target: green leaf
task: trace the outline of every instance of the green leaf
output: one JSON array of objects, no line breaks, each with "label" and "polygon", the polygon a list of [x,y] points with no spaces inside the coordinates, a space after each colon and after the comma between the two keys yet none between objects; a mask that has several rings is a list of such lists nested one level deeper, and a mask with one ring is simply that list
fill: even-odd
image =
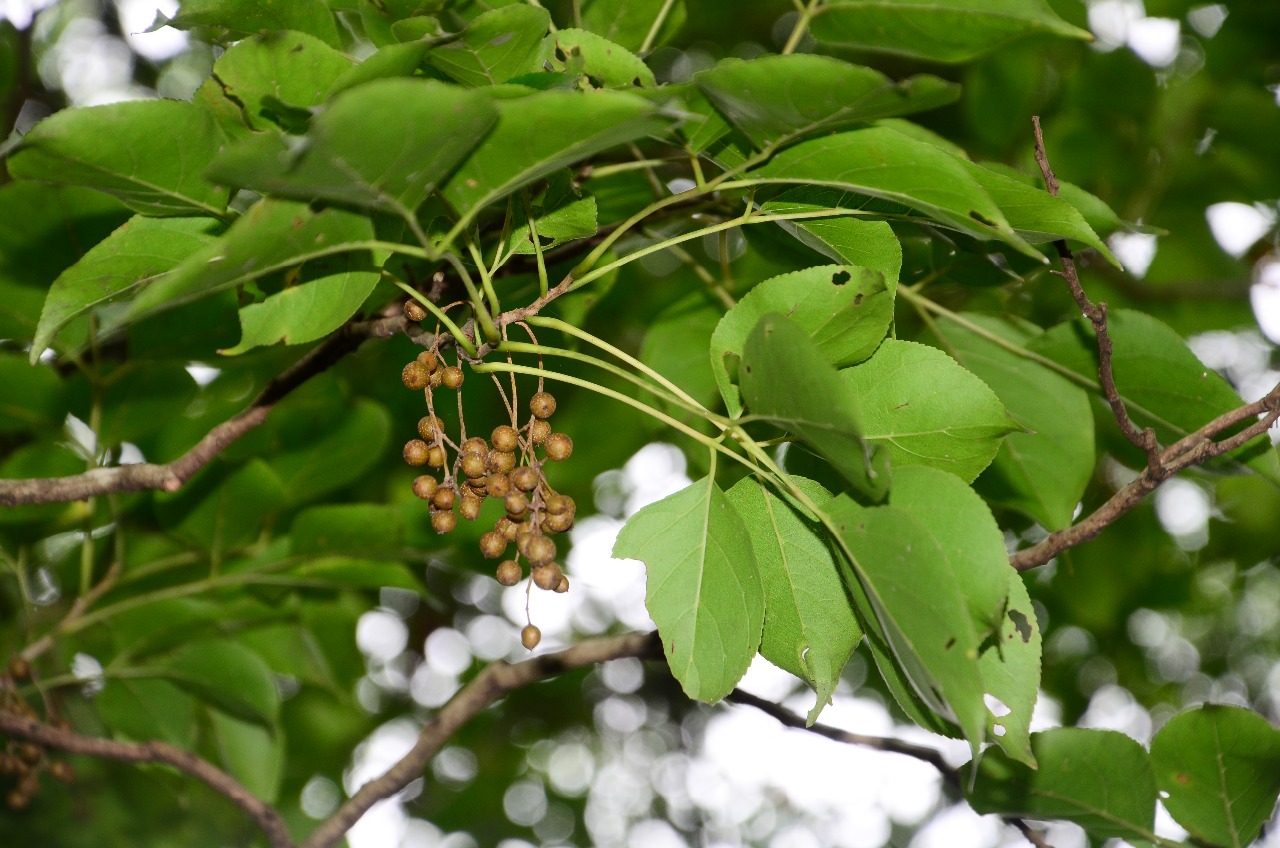
[{"label": "green leaf", "polygon": [[895,506],[861,507],[842,494],[824,508],[852,557],[850,564],[863,595],[854,594],[865,623],[874,624],[894,662],[919,698],[934,712],[959,726],[975,751],[984,739],[988,716],[978,664],[980,640],[955,569],[929,529],[910,512]]},{"label": "green leaf", "polygon": [[[1050,531],[1068,527],[1092,475],[1095,458],[1092,413],[1087,392],[1058,373],[1014,353],[950,319],[939,319],[935,325],[945,348],[965,367],[985,382],[1026,431],[1007,435],[992,463],[977,482],[989,499],[1024,512]],[[1035,326],[1010,317],[1002,319],[965,312],[964,318],[984,331],[1022,348],[1043,331]]]},{"label": "green leaf", "polygon": [[[902,246],[888,222],[866,220],[856,217],[843,216],[776,222],[778,226],[810,248],[842,264],[855,265],[882,272],[888,279],[896,281],[899,277],[902,265]],[[791,214],[841,208],[858,208],[858,198],[840,190],[817,187],[787,188],[760,205],[760,211],[765,214]]]},{"label": "green leaf", "polygon": [[475,18],[457,39],[437,46],[426,57],[430,64],[464,85],[475,87],[505,83],[514,77],[537,70],[543,39],[550,23],[550,17],[544,9],[527,5],[516,4],[493,9]]},{"label": "green leaf", "polygon": [[[370,82],[342,92],[312,120],[307,135],[301,139],[274,133],[257,134],[235,145],[219,155],[207,172],[211,180],[280,196],[310,201],[319,199],[362,207],[400,212],[416,209],[494,125],[498,114],[490,100],[482,94],[427,80],[396,78]],[[394,144],[371,143],[371,129],[379,138],[394,139]]]},{"label": "green leaf", "polygon": [[908,512],[933,535],[949,561],[962,595],[969,608],[976,631],[983,637],[1000,629],[1007,598],[1007,587],[1010,568],[1003,535],[985,502],[956,475],[927,466],[916,465],[896,469],[888,505]]},{"label": "green leaf", "polygon": [[162,429],[175,418],[183,414],[197,396],[199,388],[183,364],[172,360],[152,363],[131,362],[110,375],[103,388],[99,435],[103,445],[113,446],[126,442],[135,442]]},{"label": "green leaf", "polygon": [[399,558],[402,553],[404,531],[400,508],[396,507],[363,503],[316,506],[300,512],[294,520],[290,531],[293,543],[293,552],[297,554],[348,554],[371,558],[382,557]]},{"label": "green leaf", "polygon": [[136,216],[89,250],[79,261],[55,278],[46,298],[30,353],[33,363],[53,341],[61,330],[77,317],[149,284],[178,265],[189,256],[212,243],[225,228],[221,222],[207,218],[151,218]]},{"label": "green leaf", "polygon": [[1206,704],[1173,716],[1151,741],[1151,760],[1160,790],[1166,794],[1163,802],[1172,817],[1198,839],[1212,844],[1241,848],[1252,843],[1258,836],[1264,823],[1271,817],[1280,791],[1280,732],[1263,717],[1250,710],[1232,706]]},{"label": "green leaf", "polygon": [[259,278],[271,273],[337,254],[367,251],[375,237],[372,223],[367,217],[335,208],[316,211],[305,204],[267,199],[255,204],[219,239],[191,255],[170,273],[152,283],[136,297],[121,322],[132,321]]},{"label": "green leaf", "polygon": [[183,0],[178,14],[163,23],[178,29],[210,28],[225,31],[228,41],[237,41],[245,37],[265,32],[295,30],[315,36],[332,47],[342,48],[342,40],[332,13],[322,0]]},{"label": "green leaf", "polygon": [[884,338],[893,316],[897,278],[886,278],[883,273],[856,266],[830,265],[814,267],[774,277],[755,286],[720,320],[711,338],[710,357],[713,373],[730,415],[737,415],[742,409],[741,396],[730,375],[726,357],[740,357],[750,334],[762,317],[773,312],[783,313],[806,334],[828,364],[840,367],[860,362],[872,354]]},{"label": "green leaf", "polygon": [[[530,200],[530,206],[534,214],[534,222],[541,248],[545,251],[571,240],[593,236],[597,230],[597,206],[595,198],[574,186],[570,173],[565,169],[552,175],[546,187]],[[514,205],[512,228],[506,242],[506,249],[514,254],[535,255],[532,232],[522,202]]]},{"label": "green leaf", "polygon": [[209,716],[213,743],[222,767],[256,797],[273,804],[278,798],[284,770],[285,750],[285,736],[278,728],[271,729],[242,721],[218,710],[211,710]]},{"label": "green leaf", "polygon": [[301,32],[273,32],[238,42],[227,49],[214,64],[211,76],[201,87],[195,97],[196,102],[204,104],[235,132],[237,124],[252,130],[272,129],[280,125],[281,116],[274,111],[271,104],[278,103],[305,109],[323,104],[332,85],[355,67],[353,61],[320,40]]},{"label": "green leaf", "polygon": [[926,465],[948,471],[971,483],[994,458],[1004,437],[1020,428],[991,389],[941,351],[914,342],[886,339],[873,356],[862,364],[840,371],[841,377],[863,408],[863,436],[868,442],[885,444],[892,466]]},{"label": "green leaf", "polygon": [[386,587],[393,587],[426,594],[426,586],[404,563],[381,560],[340,557],[321,557],[304,563],[286,572],[287,576],[298,581],[300,586],[309,585],[317,588],[340,589],[378,589]]},{"label": "green leaf", "polygon": [[1117,268],[1122,266],[1086,221],[1077,208],[1065,199],[1050,194],[1046,191],[969,162],[968,171],[997,204],[1014,230],[1029,242],[1041,243],[1058,239],[1070,239],[1081,243],[1097,251]]},{"label": "green leaf", "polygon": [[957,100],[960,86],[929,75],[919,75],[897,83],[875,70],[829,57],[810,54],[763,56],[751,60],[725,59],[694,77],[698,86],[727,119],[746,135],[757,149],[778,147],[815,133],[847,128],[878,119],[935,108]]},{"label": "green leaf", "polygon": [[811,139],[784,150],[765,165],[748,173],[749,178],[769,183],[792,183],[827,186],[902,204],[947,227],[981,239],[1000,239],[1019,251],[1043,263],[1044,257],[1013,230],[1000,208],[970,172],[970,163],[936,146],[911,137],[886,125]]},{"label": "green leaf", "polygon": [[[1114,348],[1112,363],[1117,389],[1138,426],[1153,426],[1164,445],[1177,441],[1222,414],[1243,405],[1243,401],[1224,379],[1200,362],[1177,333],[1155,318],[1133,310],[1116,309],[1109,311],[1109,329]],[[1029,349],[1055,361],[1096,384],[1097,358],[1096,341],[1089,321],[1084,318],[1056,326],[1030,342]],[[1270,441],[1262,436],[1228,455],[1280,485],[1280,458]]]},{"label": "green leaf", "polygon": [[648,325],[640,355],[641,361],[672,381],[705,407],[714,408],[718,401],[717,379],[705,354],[714,330],[724,314],[723,307],[703,292],[696,291],[669,304]]},{"label": "green leaf", "polygon": [[0,408],[0,433],[59,431],[64,424],[69,407],[66,390],[55,369],[42,364],[29,363],[18,357],[0,353]]},{"label": "green leaf", "polygon": [[782,426],[817,450],[864,496],[874,501],[882,498],[890,483],[888,456],[883,447],[873,446],[862,438],[860,401],[804,330],[781,313],[769,313],[758,321],[744,344],[740,375],[740,389],[749,413]]},{"label": "green leaf", "polygon": [[[845,592],[838,562],[816,517],[787,497],[780,497],[752,477],[746,477],[725,494],[748,528],[764,592],[765,617],[759,652],[770,661],[807,682],[815,690],[816,702],[807,717],[811,725],[834,694],[841,672],[863,635],[850,604],[842,602]],[[794,475],[789,479],[816,503],[825,503],[831,497],[819,484]]]},{"label": "green leaf", "polygon": [[341,326],[358,311],[378,282],[380,276],[373,272],[356,271],[328,277],[294,286],[266,298],[263,302],[249,305],[239,310],[242,333],[241,341],[233,348],[219,351],[225,355],[239,355],[255,347],[280,343],[290,345],[302,344],[322,338]]},{"label": "green leaf", "polygon": [[742,519],[710,475],[684,489],[640,510],[626,522],[613,548],[613,556],[641,560],[647,568],[646,606],[658,627],[670,668],[689,698],[714,703],[727,695],[746,671],[760,644],[764,607],[763,593],[748,531]]},{"label": "green leaf", "polygon": [[656,86],[656,81],[652,72],[644,62],[625,48],[587,30],[563,27],[552,35],[558,52],[567,62],[571,59],[581,62],[582,71],[605,87]]},{"label": "green leaf", "polygon": [[225,140],[211,113],[189,102],[166,100],[137,100],[101,106],[63,110],[38,123],[26,136],[6,164],[12,177],[84,186],[115,195],[131,209],[148,216],[206,216],[223,218],[229,191],[204,179],[203,172]]},{"label": "green leaf", "polygon": [[896,53],[942,62],[957,63],[967,61],[1022,36],[1039,33],[1089,41],[1093,36],[1059,18],[1045,0],[832,0],[817,10],[810,26],[813,36],[819,40],[843,46]]},{"label": "green leaf", "polygon": [[669,6],[666,17],[652,41],[653,49],[668,41],[683,26],[687,15],[684,0],[596,0],[590,0],[583,9],[582,24],[584,28],[620,45],[634,53],[640,50],[665,6]]},{"label": "green leaf", "polygon": [[108,678],[105,686],[92,701],[103,721],[114,737],[137,741],[161,740],[188,750],[194,743],[196,730],[195,713],[195,701],[192,696],[168,681],[161,679]]},{"label": "green leaf", "polygon": [[1136,741],[1116,731],[1070,728],[1059,728],[1031,734],[1031,746],[1039,769],[1011,761],[1002,751],[991,751],[983,757],[974,786],[968,793],[969,804],[979,813],[994,813],[1045,820],[1062,819],[1081,825],[1096,840],[1117,837],[1132,841],[1158,841],[1153,831],[1157,794],[1155,781],[1146,751]]},{"label": "green leaf", "polygon": [[271,671],[264,661],[255,653],[234,640],[218,639],[189,643],[173,654],[162,666],[164,675],[176,685],[232,716],[270,728],[274,726],[279,712],[279,697]]},{"label": "green leaf", "polygon": [[270,513],[285,502],[286,492],[279,476],[262,459],[253,459],[237,469],[228,469],[224,466],[207,469],[175,494],[156,494],[156,512],[162,526],[196,546],[208,550],[215,548],[226,550],[248,542],[257,537]]},{"label": "green leaf", "polygon": [[358,478],[372,465],[381,460],[381,453],[388,444],[391,428],[389,414],[381,404],[362,398],[352,403],[337,425],[324,431],[320,438],[279,454],[272,460],[272,467],[279,476],[291,504],[301,504],[332,491]]},{"label": "green leaf", "polygon": [[[1107,203],[1091,193],[1068,181],[1059,180],[1059,197],[1074,206],[1086,222],[1097,234],[1107,235],[1120,229],[1124,226],[1123,222]],[[990,172],[994,172],[1029,186],[1037,187],[1041,185],[1038,177],[1027,174],[1003,163],[997,162],[982,162],[981,167]]]},{"label": "green leaf", "polygon": [[1031,743],[1031,724],[1042,675],[1042,635],[1035,610],[1021,575],[1006,566],[1008,596],[997,643],[985,647],[979,661],[979,668],[985,692],[998,699],[1009,711],[1002,715],[988,714],[988,736],[1013,760],[1035,768],[1036,762]]},{"label": "green leaf", "polygon": [[333,82],[328,92],[331,97],[346,90],[371,81],[394,77],[412,77],[421,65],[428,48],[428,43],[416,40],[406,44],[391,44],[383,47],[353,66]]},{"label": "green leaf", "polygon": [[498,123],[442,189],[443,196],[460,216],[469,218],[486,205],[521,187],[585,158],[659,130],[666,122],[647,101],[631,93],[610,91],[589,92],[543,91],[516,98],[495,101],[499,114]]}]

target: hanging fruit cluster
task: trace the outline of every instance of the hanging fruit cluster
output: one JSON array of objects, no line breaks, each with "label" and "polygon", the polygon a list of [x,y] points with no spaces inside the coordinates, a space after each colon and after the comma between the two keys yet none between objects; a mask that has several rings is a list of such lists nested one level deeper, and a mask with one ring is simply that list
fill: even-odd
[{"label": "hanging fruit cluster", "polygon": [[[27,808],[41,789],[40,774],[46,772],[59,782],[70,783],[76,778],[73,767],[67,761],[50,759],[44,747],[33,742],[8,739],[0,748],[0,776],[11,776],[15,783],[5,794],[5,802],[9,809],[16,812]],[[0,711],[39,721],[38,713],[16,692],[16,685],[31,678],[31,666],[25,658],[15,655],[8,664],[0,693]],[[61,722],[56,722],[57,726],[67,726]]]},{"label": "hanging fruit cluster", "polygon": [[[402,382],[409,389],[424,391],[428,413],[417,422],[418,437],[405,443],[403,455],[407,464],[436,469],[413,480],[414,495],[429,503],[431,526],[442,535],[456,528],[458,517],[476,521],[487,498],[500,500],[506,513],[479,540],[480,553],[488,559],[501,559],[495,577],[504,586],[515,586],[526,576],[522,560],[528,563],[530,582],[541,589],[562,593],[568,590],[569,582],[556,561],[557,545],[552,537],[573,528],[576,506],[572,498],[554,491],[543,470],[547,463],[568,460],[574,447],[569,435],[552,431],[550,420],[556,409],[556,399],[540,385],[527,403],[528,419],[520,420],[514,383],[510,397],[503,393],[512,420],[493,429],[488,438],[466,436],[463,416],[458,441],[453,440],[435,411],[433,390],[442,387],[458,391],[465,380],[460,365],[446,365],[438,350],[428,350],[403,367]],[[522,633],[522,643],[531,650],[540,641],[540,631],[530,623]]]}]

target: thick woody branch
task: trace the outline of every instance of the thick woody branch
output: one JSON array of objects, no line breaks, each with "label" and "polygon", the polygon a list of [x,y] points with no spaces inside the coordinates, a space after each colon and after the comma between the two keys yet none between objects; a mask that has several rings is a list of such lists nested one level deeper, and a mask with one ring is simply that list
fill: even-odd
[{"label": "thick woody branch", "polygon": [[395,315],[367,321],[349,322],[268,384],[259,395],[244,411],[215,427],[192,448],[176,460],[163,464],[148,463],[96,469],[69,477],[0,480],[0,506],[59,503],[86,499],[110,493],[127,493],[148,490],[175,491],[232,443],[262,424],[275,406],[290,393],[311,378],[331,367],[370,338],[387,338],[406,329],[407,323],[403,316]]},{"label": "thick woody branch", "polygon": [[293,844],[283,819],[273,807],[255,796],[229,775],[190,752],[163,742],[128,743],[85,736],[6,711],[0,711],[0,732],[73,754],[134,763],[163,763],[194,777],[231,801],[255,822],[266,836],[272,848],[292,848]]},{"label": "thick woody branch", "polygon": [[452,735],[477,714],[510,692],[573,670],[624,657],[659,658],[663,655],[657,633],[632,633],[586,641],[558,653],[542,655],[514,665],[499,661],[489,665],[446,704],[433,721],[424,726],[414,747],[384,774],[365,784],[302,843],[301,848],[327,848],[338,843],[344,835],[374,803],[395,794],[421,775],[425,767]]}]

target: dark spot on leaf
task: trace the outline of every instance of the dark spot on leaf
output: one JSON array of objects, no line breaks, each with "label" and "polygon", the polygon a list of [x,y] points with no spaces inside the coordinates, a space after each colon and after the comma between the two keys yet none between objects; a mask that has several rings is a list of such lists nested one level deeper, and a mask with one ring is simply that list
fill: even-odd
[{"label": "dark spot on leaf", "polygon": [[864,293],[859,292],[855,297],[853,302],[855,307],[860,305],[864,298]]},{"label": "dark spot on leaf", "polygon": [[300,43],[291,49],[290,54],[296,54],[302,52],[304,49],[304,45]]},{"label": "dark spot on leaf", "polygon": [[950,650],[956,643],[956,637],[951,637],[944,646],[946,650]]},{"label": "dark spot on leaf", "polygon": [[990,219],[975,210],[970,210],[968,214],[970,218],[975,220],[984,225],[992,228],[996,228],[996,223]]},{"label": "dark spot on leaf", "polygon": [[1191,781],[1188,775],[1184,772],[1180,772],[1175,775],[1175,780],[1181,785],[1188,785]]},{"label": "dark spot on leaf", "polygon": [[1029,621],[1026,615],[1015,609],[1010,609],[1007,613],[1008,617],[1013,623],[1024,643],[1029,642],[1032,634],[1032,629]]},{"label": "dark spot on leaf", "polygon": [[846,284],[851,279],[851,275],[847,270],[842,270],[833,274],[831,282],[834,285],[840,286]]}]

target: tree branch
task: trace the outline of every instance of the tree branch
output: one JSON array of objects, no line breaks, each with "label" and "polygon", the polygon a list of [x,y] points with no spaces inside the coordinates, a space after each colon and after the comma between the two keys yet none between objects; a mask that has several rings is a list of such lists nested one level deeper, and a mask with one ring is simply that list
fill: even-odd
[{"label": "tree branch", "polygon": [[260,394],[244,411],[215,427],[187,452],[172,462],[164,464],[144,463],[133,465],[93,469],[85,473],[68,477],[0,480],[0,506],[59,503],[86,499],[109,493],[124,493],[151,490],[175,491],[232,443],[263,423],[277,403],[308,380],[331,367],[370,338],[388,338],[397,333],[410,331],[407,320],[400,314],[370,320],[349,322],[266,385]]},{"label": "tree branch", "polygon": [[74,731],[58,728],[0,709],[0,732],[74,754],[135,763],[161,763],[169,765],[201,781],[233,803],[254,821],[266,836],[272,848],[292,848],[293,843],[283,819],[273,807],[255,796],[228,774],[190,752],[163,742],[128,743],[80,735]]},{"label": "tree branch", "polygon": [[424,726],[414,747],[384,774],[365,784],[328,819],[301,843],[301,848],[327,848],[336,844],[373,804],[395,794],[421,775],[426,765],[454,733],[473,717],[509,692],[573,670],[624,657],[661,659],[661,642],[655,633],[634,633],[588,640],[557,653],[542,655],[514,665],[501,661],[490,664],[456,694],[441,710],[433,721]]},{"label": "tree branch", "polygon": [[[1151,427],[1140,430],[1131,419],[1115,385],[1111,362],[1112,344],[1107,327],[1107,307],[1105,303],[1094,304],[1086,296],[1080,283],[1071,252],[1063,239],[1054,243],[1063,265],[1062,272],[1078,305],[1094,326],[1099,352],[1098,373],[1104,396],[1120,429],[1131,442],[1143,450],[1147,457],[1147,465],[1132,482],[1123,487],[1085,519],[1066,529],[1052,533],[1035,545],[1010,555],[1010,562],[1020,572],[1045,564],[1060,552],[1095,538],[1104,529],[1141,502],[1163,482],[1183,470],[1236,449],[1263,434],[1280,419],[1280,384],[1259,400],[1223,414],[1162,450]],[[1057,196],[1059,185],[1047,159],[1038,117],[1033,117],[1035,155],[1050,194]],[[1219,441],[1214,438],[1251,418],[1258,418],[1252,424]]]}]

